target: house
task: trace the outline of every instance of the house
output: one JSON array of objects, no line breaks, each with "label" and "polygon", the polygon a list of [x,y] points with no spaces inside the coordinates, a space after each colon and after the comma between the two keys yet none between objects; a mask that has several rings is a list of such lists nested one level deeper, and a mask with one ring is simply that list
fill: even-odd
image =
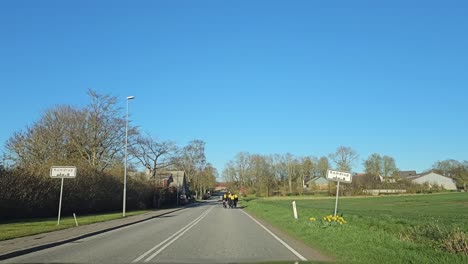
[{"label": "house", "polygon": [[384,177],[380,175],[379,174],[379,178],[381,182],[394,183],[396,182],[396,180],[392,178],[388,177]]},{"label": "house", "polygon": [[412,177],[417,175],[416,171],[398,171],[398,176],[401,178],[405,178]]},{"label": "house", "polygon": [[414,182],[420,184],[429,183],[427,184],[432,185],[436,184],[440,186],[446,190],[457,190],[456,184],[454,180],[452,179],[439,174],[431,171],[432,172],[428,172],[414,175],[415,176],[406,177]]},{"label": "house", "polygon": [[227,183],[223,182],[216,182],[216,185],[214,190],[217,191],[226,191],[228,186],[227,187]]},{"label": "house", "polygon": [[179,195],[180,201],[182,204],[186,202],[189,198],[188,199],[187,195],[189,191],[188,188],[188,184],[187,184],[185,171],[162,171],[157,173],[156,178],[161,180],[162,185],[165,187],[172,187],[176,188]]},{"label": "house", "polygon": [[309,189],[313,186],[317,186],[315,187],[319,190],[327,190],[328,188],[329,182],[330,181],[323,177],[314,177],[310,179],[310,180],[306,182],[305,186],[309,188]]}]

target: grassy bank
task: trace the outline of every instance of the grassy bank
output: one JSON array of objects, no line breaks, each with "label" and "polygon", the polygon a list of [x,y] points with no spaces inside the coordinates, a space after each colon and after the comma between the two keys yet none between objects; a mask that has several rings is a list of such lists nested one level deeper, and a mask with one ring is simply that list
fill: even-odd
[{"label": "grassy bank", "polygon": [[[15,238],[31,235],[74,227],[75,225],[74,217],[62,217],[59,226],[57,226],[57,218],[51,218],[27,219],[11,221],[4,221],[0,222],[0,241]],[[122,217],[122,212],[117,212],[115,213],[99,214],[93,215],[77,216],[78,225],[83,225],[117,219]],[[127,216],[131,216],[148,212],[148,210],[141,210],[139,211],[133,211],[125,213]]]},{"label": "grassy bank", "polygon": [[[463,242],[468,242],[468,193],[447,193],[449,194],[397,196],[340,199],[338,212],[343,215],[346,223],[324,227],[329,222],[322,220],[324,216],[333,214],[335,199],[308,199],[296,200],[299,216],[297,221],[293,220],[291,203],[293,199],[256,199],[244,201],[243,206],[254,215],[276,226],[297,238],[344,263],[468,263],[468,252],[460,253],[452,252],[465,249]],[[311,221],[311,216],[317,220]]]}]

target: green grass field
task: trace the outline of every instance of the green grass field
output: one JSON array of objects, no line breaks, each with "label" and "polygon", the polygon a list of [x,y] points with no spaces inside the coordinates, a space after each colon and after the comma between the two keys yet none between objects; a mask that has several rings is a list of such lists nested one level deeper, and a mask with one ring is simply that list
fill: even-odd
[{"label": "green grass field", "polygon": [[[468,250],[464,253],[450,253],[449,249],[456,251],[460,246],[462,250],[467,250],[468,236],[468,193],[447,193],[443,194],[396,196],[345,198],[340,198],[338,206],[338,215],[342,214],[347,223],[324,227],[322,220],[325,215],[333,214],[335,198],[321,199],[308,198],[296,199],[299,216],[299,220],[294,220],[291,203],[294,198],[284,199],[267,198],[263,199],[247,199],[241,203],[247,211],[281,229],[309,245],[316,248],[343,263],[468,263]],[[314,217],[317,221],[310,221],[310,217]]]},{"label": "green grass field", "polygon": [[[50,218],[28,219],[9,221],[4,221],[0,222],[0,241],[20,237],[42,233],[74,227],[75,223],[73,217],[65,217],[61,218],[60,225],[57,226],[57,218]],[[77,216],[78,225],[83,225],[117,219],[122,217],[122,212],[112,213],[92,215]],[[148,212],[148,210],[141,210],[139,211],[133,211],[125,213],[127,216],[131,216]]]}]

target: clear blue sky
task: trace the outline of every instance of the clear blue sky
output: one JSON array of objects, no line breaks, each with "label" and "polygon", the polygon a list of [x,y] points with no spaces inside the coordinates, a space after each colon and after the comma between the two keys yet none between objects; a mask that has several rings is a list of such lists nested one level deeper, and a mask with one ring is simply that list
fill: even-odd
[{"label": "clear blue sky", "polygon": [[373,3],[377,1],[269,1],[7,1],[0,1],[0,87],[2,96],[0,142],[4,143],[12,134],[37,120],[44,110],[58,104],[85,105],[88,101],[86,91],[89,87],[101,93],[110,93],[121,98],[121,105],[125,108],[125,96],[134,95],[130,110],[134,123],[144,131],[164,139],[171,139],[182,145],[193,139],[205,140],[207,157],[221,173],[225,163],[241,151],[266,154],[291,152],[296,155],[327,155],[341,145],[352,147],[361,155],[353,170],[362,171],[362,160],[374,152],[394,156],[400,169],[421,171],[430,168],[435,161],[448,158],[468,160],[468,6],[466,1],[420,1],[390,1],[386,4]]}]

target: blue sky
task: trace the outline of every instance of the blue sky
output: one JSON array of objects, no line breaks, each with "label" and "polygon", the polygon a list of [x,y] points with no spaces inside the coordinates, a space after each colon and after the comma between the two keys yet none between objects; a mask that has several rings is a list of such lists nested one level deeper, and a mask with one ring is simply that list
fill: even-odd
[{"label": "blue sky", "polygon": [[466,104],[468,96],[468,5],[462,1],[417,2],[413,1],[390,1],[384,4],[371,1],[196,1],[0,1],[0,88],[2,93],[0,143],[4,143],[11,135],[37,120],[43,111],[58,104],[84,105],[89,102],[86,93],[88,88],[118,96],[125,108],[125,97],[133,94],[136,98],[130,105],[132,120],[142,130],[160,138],[173,140],[182,145],[193,139],[205,140],[207,157],[221,173],[225,163],[241,151],[264,154],[285,153],[320,156],[329,154],[341,145],[353,147],[361,157],[354,167],[355,171],[362,171],[362,161],[373,152],[393,156],[401,169],[421,171],[430,168],[435,161],[449,158],[468,160],[468,113]]}]

